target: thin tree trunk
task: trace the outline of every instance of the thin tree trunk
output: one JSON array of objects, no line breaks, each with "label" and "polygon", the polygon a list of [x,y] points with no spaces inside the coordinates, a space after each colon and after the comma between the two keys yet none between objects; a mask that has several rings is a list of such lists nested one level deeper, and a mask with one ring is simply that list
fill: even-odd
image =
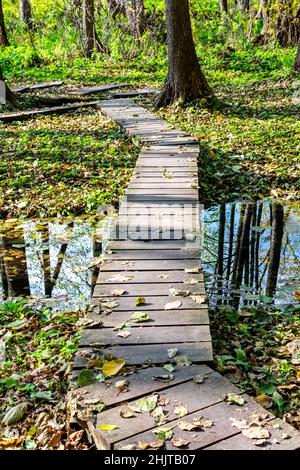
[{"label": "thin tree trunk", "polygon": [[277,21],[275,29],[275,33],[276,39],[281,46],[285,47],[297,44],[299,40],[299,23],[300,11],[298,7],[296,15],[294,18],[293,5],[293,0],[277,0],[278,4],[278,12]]},{"label": "thin tree trunk", "polygon": [[249,257],[250,228],[253,212],[253,204],[247,204],[244,217],[242,232],[239,251],[237,255],[237,262],[235,282],[235,289],[239,289],[242,283],[244,267],[246,262],[247,252]]},{"label": "thin tree trunk", "polygon": [[231,209],[230,221],[229,238],[228,256],[227,265],[226,280],[229,281],[230,277],[233,252],[234,231],[235,225],[235,212],[236,208],[235,204],[232,204]]},{"label": "thin tree trunk", "polygon": [[166,6],[166,17],[167,29],[169,70],[165,86],[157,100],[156,106],[166,106],[178,100],[183,103],[191,101],[195,99],[207,97],[212,94],[206,79],[201,70],[197,57],[193,40],[188,0],[165,0]]},{"label": "thin tree trunk", "polygon": [[284,207],[280,204],[276,203],[272,205],[272,231],[270,251],[269,266],[267,278],[266,294],[268,297],[272,297],[275,295],[280,264],[281,253],[281,249],[284,231]]},{"label": "thin tree trunk", "polygon": [[134,37],[139,38],[141,37],[145,29],[146,22],[145,19],[145,13],[144,0],[128,0],[126,3],[126,16],[127,16],[131,32]]},{"label": "thin tree trunk", "polygon": [[228,0],[219,0],[219,5],[221,14],[228,13]]},{"label": "thin tree trunk", "polygon": [[300,72],[300,42],[299,42],[296,58],[294,63],[293,70],[296,72]]},{"label": "thin tree trunk", "polygon": [[[256,234],[255,258],[255,287],[256,291],[258,291],[259,285],[259,259],[260,239],[260,235],[261,235],[259,231],[257,231]],[[258,209],[257,218],[256,223],[257,227],[260,227],[261,219],[262,217],[263,203],[260,203]]]},{"label": "thin tree trunk", "polygon": [[31,29],[32,27],[32,14],[30,0],[20,0],[20,16],[21,20],[25,23],[28,28]]},{"label": "thin tree trunk", "polygon": [[[217,275],[218,295],[222,295],[223,291],[222,286],[223,286],[224,262],[224,241],[225,233],[226,213],[225,204],[220,205],[219,231],[218,244],[218,254],[217,271]],[[222,303],[222,299],[221,301],[218,301],[218,303]]]},{"label": "thin tree trunk", "polygon": [[83,0],[82,9],[83,9],[82,14],[83,12],[82,19],[83,23],[82,25],[83,29],[83,33],[84,53],[86,57],[90,58],[96,47],[95,32],[95,19],[94,0]]},{"label": "thin tree trunk", "polygon": [[4,20],[3,9],[2,0],[0,0],[0,46],[5,47],[10,45],[9,41],[8,40],[5,25]]},{"label": "thin tree trunk", "polygon": [[0,106],[2,105],[4,106],[8,104],[12,104],[14,101],[14,95],[6,84],[4,80],[1,68],[0,69]]},{"label": "thin tree trunk", "polygon": [[[19,227],[9,231],[3,236],[3,242],[4,254],[3,259],[6,275],[9,295],[16,297],[25,295],[27,297],[30,293],[30,289],[27,265],[23,228]],[[24,248],[12,248],[14,244],[22,245]]]}]

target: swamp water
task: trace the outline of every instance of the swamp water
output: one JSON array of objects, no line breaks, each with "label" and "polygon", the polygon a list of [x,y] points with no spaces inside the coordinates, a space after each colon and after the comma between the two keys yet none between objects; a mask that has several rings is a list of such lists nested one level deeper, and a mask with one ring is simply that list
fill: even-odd
[{"label": "swamp water", "polygon": [[[256,305],[260,303],[275,303],[278,307],[297,304],[300,300],[300,205],[291,204],[281,205],[267,201],[256,203],[237,203],[211,207],[204,210],[203,219],[203,235],[202,262],[211,307],[226,308],[230,306],[238,308],[244,305]],[[71,310],[83,308],[89,304],[97,277],[103,249],[107,244],[111,219],[107,218],[96,223],[87,219],[40,221],[20,221],[0,222],[0,302],[9,297],[30,296],[54,309]]]}]

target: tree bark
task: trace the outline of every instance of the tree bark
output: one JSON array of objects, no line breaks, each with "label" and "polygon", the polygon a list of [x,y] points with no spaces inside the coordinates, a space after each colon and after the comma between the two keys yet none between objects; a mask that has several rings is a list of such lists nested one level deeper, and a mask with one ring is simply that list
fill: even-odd
[{"label": "tree bark", "polygon": [[158,98],[156,104],[158,106],[166,106],[178,100],[184,103],[200,98],[204,98],[212,94],[211,90],[204,75],[201,70],[197,57],[193,40],[188,0],[165,0],[166,6],[166,19],[167,27],[169,68],[165,86]]},{"label": "tree bark", "polygon": [[144,0],[128,0],[126,3],[126,15],[128,19],[129,24],[131,33],[135,38],[140,38],[145,30],[146,21],[145,20],[145,15]]},{"label": "tree bark", "polygon": [[295,72],[299,72],[300,74],[300,42],[299,42],[296,58],[294,64],[293,69]]},{"label": "tree bark", "polygon": [[10,44],[7,37],[6,29],[4,21],[3,9],[2,0],[0,0],[0,46],[5,47],[10,45]]},{"label": "tree bark", "polygon": [[268,297],[272,297],[275,295],[280,264],[281,252],[282,241],[284,232],[284,210],[282,205],[276,203],[272,205],[272,231],[270,251],[269,264],[268,274],[267,279],[266,294]]},{"label": "tree bark", "polygon": [[245,12],[250,10],[250,0],[239,0],[239,3],[242,10],[243,11]]},{"label": "tree bark", "polygon": [[221,14],[228,13],[228,0],[219,0],[219,5]]},{"label": "tree bark", "polygon": [[32,16],[30,0],[20,0],[20,17],[21,19],[29,29],[32,28]]},{"label": "tree bark", "polygon": [[83,0],[82,9],[83,9],[82,13],[83,13],[82,17],[83,25],[82,23],[83,33],[84,55],[89,58],[91,57],[96,48],[95,27],[95,19],[94,0]]},{"label": "tree bark", "polygon": [[286,47],[297,44],[300,38],[299,21],[300,23],[300,8],[298,7],[295,17],[294,15],[293,4],[293,0],[278,0],[278,10],[277,23],[275,29],[275,35],[278,42],[282,47]]},{"label": "tree bark", "polygon": [[1,68],[0,69],[0,106],[3,105],[12,104],[14,101],[14,95],[6,84],[4,80]]}]

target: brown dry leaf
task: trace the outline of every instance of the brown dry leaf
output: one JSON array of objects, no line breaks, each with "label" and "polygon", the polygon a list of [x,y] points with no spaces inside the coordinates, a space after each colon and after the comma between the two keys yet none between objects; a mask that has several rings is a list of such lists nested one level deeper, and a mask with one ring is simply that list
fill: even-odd
[{"label": "brown dry leaf", "polygon": [[186,290],[179,290],[174,288],[170,288],[169,291],[171,296],[179,296],[186,297],[190,295],[190,291]]},{"label": "brown dry leaf", "polygon": [[266,394],[262,394],[257,396],[256,395],[255,399],[260,405],[267,409],[272,407],[273,406],[273,402],[271,398],[267,395]]},{"label": "brown dry leaf", "polygon": [[131,409],[128,407],[123,407],[120,411],[120,416],[125,419],[136,417],[135,412]]},{"label": "brown dry leaf", "polygon": [[249,428],[245,429],[242,430],[242,435],[251,439],[268,439],[270,436],[270,434],[268,430],[263,428],[262,426],[254,424],[252,424]]},{"label": "brown dry leaf", "polygon": [[249,428],[249,424],[247,420],[239,420],[234,418],[230,418],[230,419],[232,422],[232,427],[235,427],[239,429],[247,429]]},{"label": "brown dry leaf", "polygon": [[200,281],[194,278],[190,279],[184,279],[184,284],[189,285],[195,285],[199,283],[200,283]]},{"label": "brown dry leaf", "polygon": [[70,446],[75,447],[77,447],[83,436],[84,432],[84,430],[79,430],[81,431],[76,431],[69,435],[66,443],[66,447]]},{"label": "brown dry leaf", "polygon": [[214,423],[210,418],[200,417],[196,417],[198,418],[194,418],[193,421],[197,426],[197,427],[202,428],[209,428],[213,426],[214,424]]},{"label": "brown dry leaf", "polygon": [[178,301],[171,302],[166,304],[164,308],[166,310],[172,310],[177,309],[181,307],[182,303],[181,301],[177,300]]},{"label": "brown dry leaf", "polygon": [[127,293],[126,290],[120,289],[116,289],[112,291],[111,294],[115,296],[121,296]]},{"label": "brown dry leaf", "polygon": [[48,441],[47,444],[48,447],[58,447],[61,442],[62,432],[60,431],[57,432],[56,431]]},{"label": "brown dry leaf", "polygon": [[3,447],[17,446],[22,443],[23,439],[21,438],[9,438],[5,439],[0,439],[0,446]]},{"label": "brown dry leaf", "polygon": [[179,406],[176,406],[174,410],[174,414],[179,416],[181,418],[187,415],[188,413],[188,412],[187,408],[181,405],[177,405]]},{"label": "brown dry leaf", "polygon": [[186,422],[182,421],[177,424],[177,427],[182,430],[189,431],[190,431],[194,430],[198,428],[198,425],[194,423],[188,422]]},{"label": "brown dry leaf", "polygon": [[115,387],[120,391],[118,392],[124,392],[128,390],[128,384],[129,384],[128,380],[120,380],[115,383]]},{"label": "brown dry leaf", "polygon": [[158,401],[158,405],[163,406],[165,406],[169,404],[170,403],[170,399],[165,397],[159,396]]},{"label": "brown dry leaf", "polygon": [[127,451],[137,450],[137,445],[135,444],[131,444],[120,448],[120,450],[129,450]]},{"label": "brown dry leaf", "polygon": [[131,333],[133,332],[126,330],[121,330],[123,331],[119,331],[116,335],[116,336],[121,337],[125,339],[133,334]]},{"label": "brown dry leaf", "polygon": [[205,303],[207,299],[206,295],[192,295],[191,298],[193,301],[199,304],[201,304]]},{"label": "brown dry leaf", "polygon": [[200,271],[200,269],[196,267],[194,268],[187,268],[185,269],[185,273],[193,273],[191,274],[195,273],[199,273]]},{"label": "brown dry leaf", "polygon": [[189,440],[185,440],[185,439],[180,438],[178,439],[173,439],[171,442],[171,443],[174,447],[178,447],[179,448],[184,447],[190,444],[190,441]]}]

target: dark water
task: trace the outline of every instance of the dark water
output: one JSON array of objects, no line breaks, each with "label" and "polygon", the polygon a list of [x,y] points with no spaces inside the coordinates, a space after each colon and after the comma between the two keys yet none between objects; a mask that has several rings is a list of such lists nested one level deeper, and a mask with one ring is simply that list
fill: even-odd
[{"label": "dark water", "polygon": [[[211,306],[227,307],[231,306],[238,308],[246,304],[268,303],[273,302],[278,306],[299,303],[300,287],[300,205],[287,204],[283,206],[266,201],[258,204],[229,204],[209,208],[204,211],[204,231],[202,265],[205,275]],[[68,310],[83,308],[89,303],[100,266],[101,254],[107,242],[111,219],[93,221],[77,219],[73,221],[27,221],[0,222],[0,301],[8,298],[29,295],[53,308]]]},{"label": "dark water", "polygon": [[277,307],[298,303],[300,299],[300,205],[292,204],[281,205],[267,201],[262,203],[252,204],[228,204],[207,209],[204,215],[204,242],[202,260],[211,306],[232,306],[236,308],[246,305],[255,305],[259,303],[274,303]]}]

